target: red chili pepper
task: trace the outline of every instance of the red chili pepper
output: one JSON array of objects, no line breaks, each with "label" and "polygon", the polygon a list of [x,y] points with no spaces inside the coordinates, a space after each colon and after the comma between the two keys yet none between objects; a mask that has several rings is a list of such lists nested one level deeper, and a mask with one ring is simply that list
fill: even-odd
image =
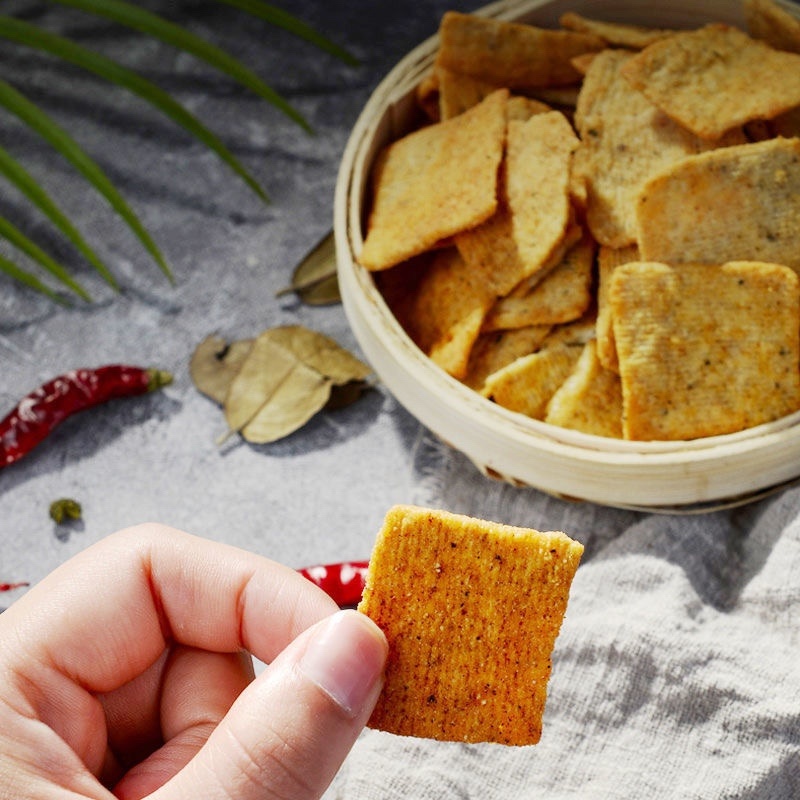
[{"label": "red chili pepper", "polygon": [[0,592],[5,592],[14,590],[20,588],[29,586],[29,582],[20,582],[16,583],[0,583]]},{"label": "red chili pepper", "polygon": [[161,388],[171,382],[172,375],[164,371],[125,365],[109,365],[94,369],[75,369],[55,378],[27,395],[0,423],[0,468],[10,465],[25,455],[37,445],[58,425],[71,415],[115,398],[135,396]]},{"label": "red chili pepper", "polygon": [[341,607],[352,607],[357,605],[361,598],[365,583],[368,561],[356,561],[331,564],[322,564],[300,569],[297,571],[324,591]]}]

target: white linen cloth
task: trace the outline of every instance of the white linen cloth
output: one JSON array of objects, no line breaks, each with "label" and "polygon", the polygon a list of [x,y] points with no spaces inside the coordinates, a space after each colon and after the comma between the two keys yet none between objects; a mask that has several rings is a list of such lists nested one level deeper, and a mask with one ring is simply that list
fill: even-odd
[{"label": "white linen cloth", "polygon": [[544,529],[564,529],[587,546],[574,581],[565,621],[556,645],[540,744],[524,748],[424,741],[369,730],[362,736],[327,796],[344,800],[455,798],[720,798],[789,800],[800,796],[800,489],[746,508],[700,516],[652,516],[565,503],[531,491],[507,487],[484,492],[464,458],[429,438],[418,463],[421,478],[415,499],[423,504]]}]

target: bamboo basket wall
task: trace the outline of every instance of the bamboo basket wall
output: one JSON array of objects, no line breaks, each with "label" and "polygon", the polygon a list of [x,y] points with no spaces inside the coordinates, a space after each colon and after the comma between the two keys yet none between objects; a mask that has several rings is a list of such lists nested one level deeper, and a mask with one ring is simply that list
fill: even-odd
[{"label": "bamboo basket wall", "polygon": [[[739,433],[681,442],[632,442],[589,435],[553,426],[507,410],[482,397],[439,369],[416,347],[393,316],[373,282],[372,276],[356,262],[363,243],[370,168],[381,147],[409,131],[414,108],[414,89],[432,65],[438,42],[436,35],[422,43],[397,64],[374,91],[353,128],[342,159],[335,192],[334,223],[339,281],[346,315],[361,349],[386,387],[405,408],[438,437],[467,456],[486,475],[519,486],[529,486],[560,497],[657,512],[695,513],[742,504],[784,488],[800,479],[800,412]],[[697,27],[709,21],[744,26],[741,4],[736,0],[649,0],[501,0],[478,12],[499,19],[522,21],[546,27],[557,27],[560,15],[568,10],[600,19],[659,27]],[[797,7],[785,2],[784,7],[797,13]]]}]

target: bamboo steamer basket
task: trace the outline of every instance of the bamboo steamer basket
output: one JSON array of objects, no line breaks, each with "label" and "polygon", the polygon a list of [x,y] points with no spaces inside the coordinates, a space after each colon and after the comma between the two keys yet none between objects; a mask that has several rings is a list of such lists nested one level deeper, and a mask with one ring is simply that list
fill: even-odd
[{"label": "bamboo steamer basket", "polygon": [[[434,35],[404,57],[377,87],[354,125],[343,155],[335,190],[334,225],[339,283],[345,312],[355,337],[378,376],[400,404],[443,441],[464,454],[484,475],[523,487],[531,487],[559,497],[651,512],[698,513],[744,504],[780,490],[800,480],[800,412],[760,426],[732,434],[678,442],[630,442],[585,434],[553,426],[505,409],[477,394],[433,364],[413,343],[391,313],[368,272],[357,263],[365,232],[370,170],[377,153],[386,144],[409,131],[414,113],[414,89],[431,67],[439,40]],[[659,27],[688,28],[719,21],[744,27],[741,3],[736,0],[649,0],[502,0],[476,12],[493,18],[526,22],[545,27],[557,27],[560,15],[568,10],[599,19]],[[782,2],[782,6],[798,14],[797,6]]]}]

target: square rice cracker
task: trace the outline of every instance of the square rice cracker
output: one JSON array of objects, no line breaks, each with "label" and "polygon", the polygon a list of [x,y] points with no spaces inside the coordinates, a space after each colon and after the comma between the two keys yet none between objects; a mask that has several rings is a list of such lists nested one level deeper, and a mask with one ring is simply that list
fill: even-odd
[{"label": "square rice cracker", "polygon": [[580,80],[580,73],[569,63],[572,57],[604,48],[603,40],[591,34],[545,29],[526,24],[492,19],[473,14],[448,11],[442,17],[439,28],[439,45],[435,65],[517,91],[575,83]]},{"label": "square rice cracker", "polygon": [[610,293],[622,384],[624,438],[638,440],[682,440],[730,433],[782,417],[800,408],[800,280],[795,272],[782,265],[747,262],[712,265],[685,264],[673,266],[642,262],[617,267]]},{"label": "square rice cracker", "polygon": [[701,138],[716,140],[728,131],[756,119],[770,119],[800,104],[800,55],[776,50],[733,27],[722,25],[709,25],[698,30],[680,33],[651,45],[630,59],[623,69],[623,75],[652,102],[668,115]]},{"label": "square rice cracker", "polygon": [[497,208],[497,177],[505,146],[507,90],[501,88],[472,109],[452,119],[433,124],[411,133],[389,145],[380,155],[373,173],[374,195],[365,239],[358,261],[367,269],[375,271],[388,268],[428,250],[441,240],[479,224],[491,216]]},{"label": "square rice cracker", "polygon": [[729,133],[720,143],[707,141],[695,135],[668,117],[621,75],[633,54],[619,50],[607,50],[595,56],[585,78],[576,109],[575,122],[581,141],[575,160],[578,173],[585,187],[586,221],[593,235],[603,246],[621,248],[636,242],[636,202],[643,183],[651,176],[667,166],[688,156],[714,149],[718,146],[745,143],[741,130]]},{"label": "square rice cracker", "polygon": [[776,49],[800,53],[800,19],[787,11],[772,0],[744,0],[743,9],[748,32],[755,38],[763,40]]},{"label": "square rice cracker", "polygon": [[396,506],[388,511],[371,556],[360,610],[374,620],[388,637],[389,651],[385,685],[368,725],[400,735],[455,741],[530,745],[540,741],[552,653],[567,605],[570,586],[584,547],[561,532],[540,532],[412,506]]},{"label": "square rice cracker", "polygon": [[540,420],[544,419],[550,399],[572,372],[584,347],[557,342],[543,347],[537,352],[517,359],[486,378],[482,394],[501,406],[515,412]]},{"label": "square rice cracker", "polygon": [[637,205],[637,237],[642,260],[670,263],[691,262],[721,264],[730,261],[748,260],[784,264],[800,270],[800,250],[797,246],[797,232],[800,228],[800,139],[779,139],[721,149],[684,159],[654,176],[643,186]]},{"label": "square rice cracker", "polygon": [[586,344],[574,370],[549,401],[544,422],[594,435],[617,438],[622,438],[622,399],[621,382],[619,376],[602,365],[597,356],[597,342],[593,340]]}]

